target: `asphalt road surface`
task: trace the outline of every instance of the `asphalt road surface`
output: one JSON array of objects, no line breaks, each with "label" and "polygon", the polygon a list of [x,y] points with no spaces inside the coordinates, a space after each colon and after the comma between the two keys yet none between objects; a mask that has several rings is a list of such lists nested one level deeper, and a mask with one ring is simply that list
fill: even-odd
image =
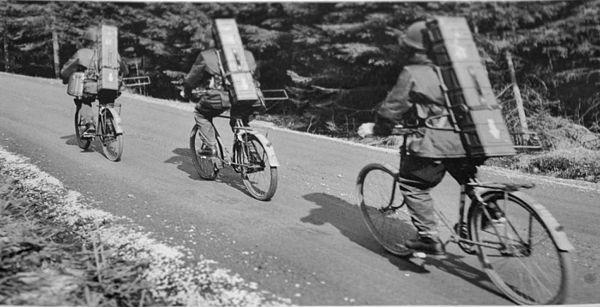
[{"label": "asphalt road surface", "polygon": [[[184,245],[200,256],[218,261],[220,266],[238,273],[246,280],[257,282],[260,288],[303,305],[494,304],[510,304],[480,270],[480,265],[474,256],[468,256],[452,246],[447,260],[408,260],[395,257],[385,252],[370,235],[362,220],[354,195],[356,174],[365,164],[376,161],[397,165],[398,156],[386,152],[264,126],[259,128],[272,142],[280,162],[278,191],[271,202],[256,201],[248,195],[239,176],[226,168],[215,182],[202,181],[195,172],[188,149],[188,136],[193,124],[193,116],[189,111],[155,103],[130,95],[121,96],[124,137],[124,154],[121,162],[110,162],[102,154],[97,142],[89,152],[82,152],[76,145],[73,126],[74,104],[59,81],[0,74],[0,145],[8,150],[31,158],[31,162],[60,180],[70,189],[79,191],[94,202],[94,206],[118,216],[129,217],[160,241],[175,245]],[[483,169],[483,179],[531,181],[538,185],[530,194],[546,206],[563,225],[576,249],[572,256],[574,273],[569,303],[599,303],[600,192],[596,186],[570,181],[555,181],[539,177],[523,178],[515,174]],[[433,192],[438,205],[450,218],[455,216],[458,187],[449,177]],[[216,120],[217,128],[229,144],[231,133],[225,120]]]}]

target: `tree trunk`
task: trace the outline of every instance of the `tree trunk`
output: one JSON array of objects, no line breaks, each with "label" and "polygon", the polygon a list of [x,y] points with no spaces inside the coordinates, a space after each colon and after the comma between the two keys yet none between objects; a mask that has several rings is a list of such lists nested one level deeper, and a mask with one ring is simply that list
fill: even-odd
[{"label": "tree trunk", "polygon": [[0,10],[0,14],[2,22],[2,34],[4,62],[4,72],[10,72],[9,53],[9,48],[8,41],[9,37],[8,32],[8,9],[9,5],[8,1],[2,1],[4,2]]},{"label": "tree trunk", "polygon": [[3,48],[5,68],[5,72],[10,72],[9,54],[7,29],[5,26],[5,29],[3,33]]},{"label": "tree trunk", "polygon": [[60,73],[59,52],[59,48],[58,35],[56,29],[53,27],[52,33],[53,49],[54,68],[55,76],[56,78],[60,78]]},{"label": "tree trunk", "polygon": [[506,57],[509,69],[510,75],[513,91],[514,98],[516,102],[516,105],[521,127],[521,133],[524,138],[528,138],[528,133],[529,131],[523,104],[521,93],[517,83],[515,70],[513,64],[512,57],[509,51],[506,51]]}]

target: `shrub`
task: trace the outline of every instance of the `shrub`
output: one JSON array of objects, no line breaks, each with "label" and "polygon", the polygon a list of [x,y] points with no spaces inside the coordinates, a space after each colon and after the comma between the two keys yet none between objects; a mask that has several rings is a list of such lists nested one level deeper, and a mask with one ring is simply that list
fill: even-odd
[{"label": "shrub", "polygon": [[538,168],[542,173],[553,175],[560,178],[576,179],[580,179],[588,181],[596,182],[600,181],[600,152],[580,147],[568,150],[563,149],[541,154],[530,158],[528,168]]}]

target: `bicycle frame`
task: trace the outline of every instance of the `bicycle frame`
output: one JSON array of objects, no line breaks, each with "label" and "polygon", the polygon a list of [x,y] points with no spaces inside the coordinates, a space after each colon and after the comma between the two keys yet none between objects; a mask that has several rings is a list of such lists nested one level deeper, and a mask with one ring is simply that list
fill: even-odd
[{"label": "bicycle frame", "polygon": [[[242,152],[246,152],[246,143],[244,135],[251,134],[259,140],[264,146],[265,151],[269,159],[269,162],[272,167],[279,167],[280,165],[275,154],[275,152],[271,142],[267,138],[250,127],[244,126],[243,122],[240,118],[236,118],[235,124],[233,128],[234,140],[234,144],[240,144]],[[211,123],[215,132],[216,138],[219,148],[219,159],[225,164],[231,166],[243,166],[244,164],[233,159],[224,145],[221,137],[213,123]],[[216,117],[219,117],[228,119],[232,118],[229,116],[220,115]]]},{"label": "bicycle frame", "polygon": [[[121,126],[121,122],[120,113],[116,108],[117,106],[120,110],[121,104],[117,103],[102,104],[98,103],[98,117],[96,122],[97,126],[106,124],[106,112],[110,112],[115,124],[114,127],[116,135],[123,135],[123,130]],[[102,127],[102,131],[106,131],[105,127]],[[96,136],[99,136],[98,131]]]},{"label": "bicycle frame", "polygon": [[[477,166],[483,161],[466,157],[466,161],[457,161],[467,179],[461,181],[457,223],[453,224],[438,207],[431,208],[439,220],[449,231],[450,236],[439,243],[446,245],[450,242],[456,243],[464,253],[476,255],[488,277],[507,298],[518,304],[552,304],[564,302],[568,294],[571,267],[569,253],[573,248],[562,227],[544,206],[520,190],[533,188],[534,184],[524,184],[481,182],[477,179]],[[427,258],[427,254],[407,247],[408,238],[416,229],[408,230],[403,227],[413,219],[410,208],[403,208],[409,195],[402,189],[395,191],[399,187],[415,186],[417,182],[400,176],[407,157],[407,136],[417,131],[413,128],[397,126],[393,131],[405,136],[400,151],[400,169],[379,163],[370,163],[360,170],[357,180],[357,189],[360,210],[368,229],[380,245],[390,253],[403,257]],[[433,258],[445,254],[442,248],[442,253],[434,253]],[[414,195],[424,193],[417,189]],[[397,193],[403,194],[396,200]],[[392,190],[388,190],[390,182]]]},{"label": "bicycle frame", "polygon": [[[473,206],[480,206],[487,208],[488,206],[483,197],[483,195],[494,191],[503,193],[506,201],[510,192],[517,192],[522,189],[529,189],[535,186],[532,184],[511,184],[485,183],[481,182],[476,178],[476,174],[473,174],[468,183],[461,185],[459,204],[458,229],[463,226],[470,226],[466,220],[465,212],[469,212]],[[462,237],[451,224],[450,220],[439,210],[435,208],[433,210],[443,224],[450,232],[449,242],[457,243],[466,253],[473,253],[472,247],[477,245],[492,248],[499,248],[498,246],[475,241],[471,240],[470,235],[466,238]],[[555,237],[559,250],[568,251],[574,249],[568,240],[560,225],[543,206],[532,207],[538,215],[545,217],[551,222],[550,232]],[[403,159],[407,154],[407,135],[409,128],[401,128],[404,138],[403,143],[400,148],[400,168]],[[388,208],[392,205],[396,191],[396,184],[408,183],[413,181],[403,178],[398,174],[394,183]],[[501,249],[510,245],[506,242],[508,237],[500,234],[500,230],[492,223],[495,234],[501,239]],[[488,220],[493,220],[487,209],[484,209],[483,212]],[[472,200],[468,211],[467,210],[467,197]],[[501,212],[505,212],[506,208],[500,208]],[[514,226],[508,221],[509,227]],[[459,244],[467,244],[467,247]],[[404,201],[401,206],[405,205]]]}]

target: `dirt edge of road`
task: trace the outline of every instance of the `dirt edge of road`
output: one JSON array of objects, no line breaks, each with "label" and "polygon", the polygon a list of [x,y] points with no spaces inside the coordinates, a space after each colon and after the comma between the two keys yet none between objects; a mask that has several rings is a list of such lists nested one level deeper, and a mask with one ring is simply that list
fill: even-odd
[{"label": "dirt edge of road", "polygon": [[89,201],[78,192],[65,188],[59,180],[29,163],[27,158],[9,152],[0,146],[0,253],[3,259],[0,265],[0,304],[19,305],[77,305],[100,306],[108,305],[149,306],[180,305],[211,306],[287,306],[291,300],[279,298],[265,291],[260,291],[255,283],[246,283],[241,277],[226,270],[217,268],[215,262],[207,259],[191,262],[188,251],[181,247],[171,247],[152,239],[124,217],[117,217],[88,205]]}]

